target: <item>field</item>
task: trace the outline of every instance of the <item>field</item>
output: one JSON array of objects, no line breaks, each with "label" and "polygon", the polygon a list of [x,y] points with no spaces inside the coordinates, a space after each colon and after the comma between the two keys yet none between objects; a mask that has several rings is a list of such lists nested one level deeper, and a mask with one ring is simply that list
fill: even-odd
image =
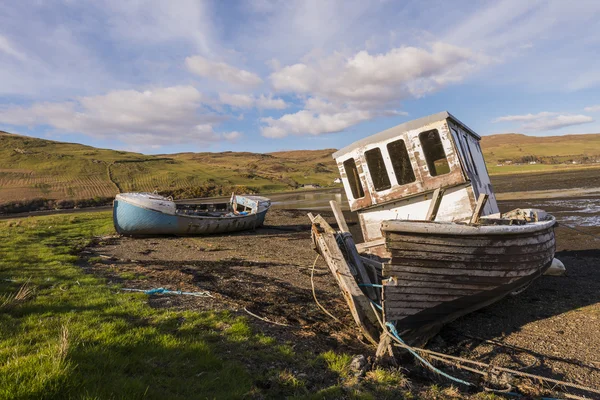
[{"label": "field", "polygon": [[[95,148],[78,144],[51,141],[0,132],[0,204],[12,202],[25,202],[42,198],[54,201],[96,199],[95,203],[108,202],[116,193],[130,191],[156,191],[179,198],[202,197],[228,194],[233,191],[263,193],[293,190],[304,184],[317,184],[323,187],[334,186],[333,180],[339,176],[334,160],[330,157],[334,149],[306,151],[302,150],[259,154],[245,152],[189,153],[150,156],[136,153]],[[491,175],[507,175],[589,169],[593,173],[600,169],[600,164],[594,162],[600,159],[600,134],[560,136],[540,138],[514,134],[483,136],[482,146]],[[520,163],[524,160],[538,160],[536,164]],[[46,208],[55,208],[55,204],[46,204]],[[67,202],[66,207],[74,206]]]}]

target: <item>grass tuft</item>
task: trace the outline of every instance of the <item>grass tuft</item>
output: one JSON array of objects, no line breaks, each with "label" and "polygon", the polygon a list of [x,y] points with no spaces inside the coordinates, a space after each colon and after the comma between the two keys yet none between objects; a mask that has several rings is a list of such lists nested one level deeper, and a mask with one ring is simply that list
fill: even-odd
[{"label": "grass tuft", "polygon": [[0,296],[0,311],[9,309],[14,307],[19,304],[24,302],[30,298],[35,294],[35,287],[30,284],[30,280],[27,280],[24,284],[20,286],[19,290],[13,294],[8,294]]}]

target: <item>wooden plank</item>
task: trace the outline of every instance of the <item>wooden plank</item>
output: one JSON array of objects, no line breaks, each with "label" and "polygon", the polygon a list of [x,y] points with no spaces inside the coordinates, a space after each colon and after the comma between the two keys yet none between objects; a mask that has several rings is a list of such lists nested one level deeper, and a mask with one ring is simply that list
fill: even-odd
[{"label": "wooden plank", "polygon": [[339,205],[335,200],[331,200],[330,203],[333,213],[340,231],[343,232],[349,232],[349,230],[341,209]]},{"label": "wooden plank", "polygon": [[362,253],[366,251],[366,250],[374,247],[383,246],[386,242],[385,238],[381,238],[375,240],[358,244],[356,244],[356,247],[359,253]]},{"label": "wooden plank", "polygon": [[427,214],[425,219],[429,221],[434,221],[437,215],[440,206],[444,191],[445,190],[441,188],[437,188],[433,193],[433,194]]},{"label": "wooden plank", "polygon": [[389,302],[391,300],[398,301],[403,303],[418,302],[425,302],[432,301],[433,298],[436,301],[446,301],[453,300],[464,295],[471,295],[477,293],[473,291],[469,291],[458,294],[439,294],[434,291],[431,291],[427,294],[412,294],[400,293],[396,291],[390,291],[387,286],[385,289],[385,301]]},{"label": "wooden plank", "polygon": [[356,323],[363,334],[372,344],[377,345],[380,334],[380,330],[379,323],[371,305],[370,301],[358,286],[351,271],[342,254],[335,239],[336,232],[319,214],[311,220],[313,221],[312,230],[313,240],[317,246],[318,252],[322,255],[336,280],[345,298],[352,315]]},{"label": "wooden plank", "polygon": [[495,286],[509,282],[515,278],[510,277],[488,276],[451,275],[435,275],[416,272],[398,271],[392,271],[393,275],[398,281],[409,282],[433,282],[444,283],[449,285],[456,284],[466,284],[486,286],[493,285]]},{"label": "wooden plank", "polygon": [[423,251],[413,251],[393,250],[391,253],[392,257],[391,264],[401,264],[405,259],[412,260],[420,260],[444,262],[458,262],[484,264],[484,263],[501,264],[518,264],[545,259],[549,255],[554,253],[553,248],[538,251],[534,253],[520,254],[467,254],[445,253],[438,253]]},{"label": "wooden plank", "polygon": [[437,245],[458,246],[501,247],[507,246],[535,244],[545,242],[554,238],[554,233],[550,230],[544,230],[537,234],[512,235],[500,236],[487,236],[483,235],[475,236],[466,236],[438,235],[386,232],[386,244],[397,242],[404,243],[419,243]]},{"label": "wooden plank", "polygon": [[435,245],[420,243],[394,242],[388,243],[388,248],[394,256],[396,250],[404,251],[433,252],[448,254],[474,254],[497,255],[509,255],[530,254],[548,250],[555,246],[554,239],[550,241],[527,245],[517,245],[498,247],[468,246],[466,243],[465,246],[457,246]]},{"label": "wooden plank", "polygon": [[450,293],[454,291],[467,290],[477,291],[495,288],[495,285],[485,284],[480,283],[478,284],[444,282],[432,282],[403,279],[395,281],[397,282],[393,285],[386,285],[386,289],[395,288],[405,290],[410,294],[413,289],[417,294],[419,290],[442,290],[447,291]]},{"label": "wooden plank", "polygon": [[433,268],[416,267],[398,266],[395,271],[402,272],[417,272],[422,274],[426,274],[446,276],[456,275],[478,277],[518,277],[526,275],[538,269],[544,264],[540,264],[532,267],[528,265],[525,269],[491,270],[465,269]]},{"label": "wooden plank", "polygon": [[472,215],[470,222],[470,224],[474,224],[478,223],[484,208],[486,202],[487,202],[489,195],[486,193],[481,193],[479,196],[476,206],[476,207]]},{"label": "wooden plank", "polygon": [[424,299],[419,296],[429,296],[432,294],[451,297],[456,296],[460,296],[473,294],[489,288],[493,288],[493,286],[489,286],[470,289],[448,288],[417,287],[408,287],[392,285],[385,285],[386,295],[390,295],[407,296],[406,299]]}]

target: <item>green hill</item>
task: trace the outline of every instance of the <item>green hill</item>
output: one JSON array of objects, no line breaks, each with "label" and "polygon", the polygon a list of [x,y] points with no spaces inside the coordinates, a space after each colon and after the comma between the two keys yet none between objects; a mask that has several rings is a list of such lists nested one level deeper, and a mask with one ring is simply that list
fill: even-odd
[{"label": "green hill", "polygon": [[290,190],[307,183],[315,183],[325,186],[331,185],[338,175],[337,168],[331,156],[333,149],[310,151],[296,151],[259,154],[244,152],[202,153],[187,153],[150,156],[137,153],[94,148],[90,146],[52,141],[0,132],[0,203],[28,200],[34,198],[61,199],[83,199],[112,197],[120,191],[154,191],[167,192],[178,197],[194,197],[226,194],[234,190],[250,192],[264,192]]}]

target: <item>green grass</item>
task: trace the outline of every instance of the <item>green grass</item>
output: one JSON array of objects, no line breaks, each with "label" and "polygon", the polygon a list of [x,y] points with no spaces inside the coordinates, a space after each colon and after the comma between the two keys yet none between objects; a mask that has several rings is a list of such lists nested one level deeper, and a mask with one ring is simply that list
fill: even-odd
[{"label": "green grass", "polygon": [[[109,213],[78,214],[77,218],[66,216],[38,217],[0,222],[0,399],[100,399],[121,398],[125,399],[254,398],[410,398],[411,394],[399,376],[382,370],[358,383],[349,370],[350,356],[329,351],[324,353],[297,353],[291,343],[282,343],[251,328],[247,319],[227,312],[197,312],[150,308],[145,294],[123,292],[81,269],[78,253],[96,236],[114,233]],[[16,298],[15,294],[25,282],[33,292]]]}]

